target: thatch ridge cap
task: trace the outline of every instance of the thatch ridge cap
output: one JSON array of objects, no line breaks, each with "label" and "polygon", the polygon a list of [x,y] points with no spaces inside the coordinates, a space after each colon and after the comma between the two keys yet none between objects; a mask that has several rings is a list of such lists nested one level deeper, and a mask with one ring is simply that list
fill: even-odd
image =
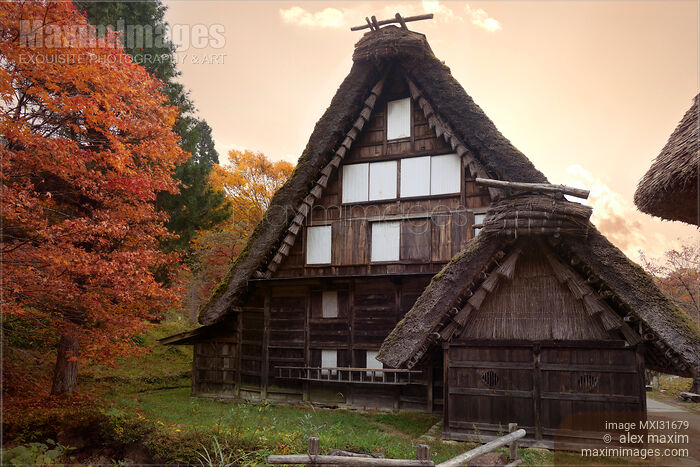
[{"label": "thatch ridge cap", "polygon": [[355,45],[353,56],[353,61],[379,61],[401,57],[414,56],[421,57],[427,54],[433,55],[433,53],[424,34],[390,25],[383,27],[378,30],[365,33],[358,41]]}]

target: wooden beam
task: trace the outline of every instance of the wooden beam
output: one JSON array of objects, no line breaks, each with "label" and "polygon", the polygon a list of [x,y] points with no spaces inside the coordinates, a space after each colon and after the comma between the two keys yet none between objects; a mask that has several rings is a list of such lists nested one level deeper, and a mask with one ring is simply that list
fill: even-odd
[{"label": "wooden beam", "polygon": [[473,460],[483,455],[501,447],[509,444],[525,436],[527,432],[523,429],[519,429],[511,433],[464,453],[438,465],[438,467],[456,467],[464,465]]},{"label": "wooden beam", "polygon": [[400,15],[397,13],[395,18],[386,20],[376,21],[376,17],[373,16],[371,23],[369,18],[365,18],[368,23],[364,25],[351,27],[350,30],[353,31],[368,29],[376,30],[381,26],[397,23],[402,24],[402,28],[408,22],[431,19],[435,16],[431,12],[430,14],[418,15],[415,16],[402,18],[403,21],[399,21]]},{"label": "wooden beam", "polygon": [[270,329],[271,299],[271,292],[268,290],[265,295],[264,300],[263,323],[262,355],[261,368],[261,399],[263,400],[267,399],[267,394],[269,374],[269,351]]},{"label": "wooden beam", "polygon": [[533,191],[559,193],[571,195],[580,198],[587,199],[591,191],[562,185],[557,185],[542,183],[529,183],[513,182],[490,179],[482,178],[476,178],[475,182],[480,185],[497,188],[506,188],[523,191]]},{"label": "wooden beam", "polygon": [[397,12],[395,16],[396,20],[400,23],[402,29],[407,30],[406,22],[405,21],[398,12]]},{"label": "wooden beam", "polygon": [[432,461],[424,460],[389,459],[366,457],[350,457],[342,456],[320,455],[312,457],[306,454],[302,455],[269,455],[266,461],[270,464],[293,464],[316,465],[332,465],[355,466],[432,466],[436,465]]}]

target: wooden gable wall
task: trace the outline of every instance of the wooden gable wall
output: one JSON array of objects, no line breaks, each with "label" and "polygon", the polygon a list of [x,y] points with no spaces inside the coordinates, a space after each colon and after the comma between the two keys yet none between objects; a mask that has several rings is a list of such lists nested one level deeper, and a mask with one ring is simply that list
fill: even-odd
[{"label": "wooden gable wall", "polygon": [[[473,237],[474,214],[484,213],[491,200],[487,191],[474,183],[475,175],[463,164],[461,168],[461,193],[343,204],[342,193],[343,169],[348,164],[397,160],[414,157],[449,154],[453,152],[450,146],[430,128],[421,108],[412,100],[411,105],[411,137],[387,142],[386,138],[387,102],[411,96],[406,83],[398,74],[390,77],[370,119],[338,170],[334,172],[321,198],[314,206],[306,222],[304,233],[299,235],[289,254],[273,277],[398,274],[435,274]],[[371,224],[381,219],[401,222],[401,249],[399,261],[371,262]],[[306,265],[306,226],[332,225],[332,243],[331,263],[323,265]]]},{"label": "wooden gable wall", "polygon": [[522,254],[515,266],[515,273],[512,280],[501,280],[496,287],[485,299],[481,307],[471,315],[460,337],[462,340],[477,339],[511,339],[536,341],[543,340],[601,340],[612,339],[601,323],[587,312],[582,301],[576,298],[566,285],[559,281],[548,260],[545,253],[534,245],[530,245]]}]

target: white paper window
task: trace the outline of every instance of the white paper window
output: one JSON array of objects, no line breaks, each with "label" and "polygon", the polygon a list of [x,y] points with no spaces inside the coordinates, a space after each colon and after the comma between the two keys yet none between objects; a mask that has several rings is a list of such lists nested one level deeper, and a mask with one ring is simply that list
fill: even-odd
[{"label": "white paper window", "polygon": [[401,197],[424,196],[430,194],[430,171],[431,159],[429,156],[421,157],[401,159],[401,180],[400,189]]},{"label": "white paper window", "polygon": [[[482,214],[475,214],[474,217],[474,224],[483,224],[486,214],[480,213]],[[474,228],[474,236],[478,235],[481,230],[481,228]]]},{"label": "white paper window", "polygon": [[[337,368],[337,350],[333,349],[334,350],[322,350],[321,359],[321,368]],[[323,370],[320,372],[324,375],[329,375],[329,370]],[[337,371],[335,370],[330,370],[330,374],[335,375]]]},{"label": "white paper window", "polygon": [[433,156],[431,159],[430,181],[431,187],[431,194],[435,195],[452,193],[456,193],[460,192],[461,170],[461,162],[458,154],[447,154],[449,155]]},{"label": "white paper window", "polygon": [[388,102],[387,109],[387,140],[391,140],[396,139],[410,137],[410,111],[411,109],[410,98],[397,100]]},{"label": "white paper window", "polygon": [[371,163],[369,169],[369,200],[379,200],[396,198],[397,184],[397,161],[387,161],[383,162]]},{"label": "white paper window", "polygon": [[322,296],[322,318],[338,318],[338,295],[337,291],[323,291]]},{"label": "white paper window", "polygon": [[368,201],[369,167],[368,163],[344,165],[343,167],[342,188],[342,202],[347,203]]},{"label": "white paper window", "polygon": [[399,261],[400,241],[400,222],[377,222],[372,223],[371,242],[371,261],[375,262],[394,261]]},{"label": "white paper window", "polygon": [[[366,353],[366,368],[371,369],[384,369],[383,363],[377,360],[377,356],[379,352],[377,351],[368,350]],[[379,377],[383,376],[383,372],[374,372],[375,376]],[[367,372],[367,376],[371,376],[373,372]]]},{"label": "white paper window", "polygon": [[309,264],[327,264],[331,263],[331,242],[332,226],[314,226],[307,228],[306,263]]}]

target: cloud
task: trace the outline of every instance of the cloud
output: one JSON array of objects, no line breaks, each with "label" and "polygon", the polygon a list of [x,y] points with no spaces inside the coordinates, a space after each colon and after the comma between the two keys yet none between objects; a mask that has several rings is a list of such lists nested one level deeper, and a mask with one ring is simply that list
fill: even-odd
[{"label": "cloud", "polygon": [[472,24],[485,30],[489,32],[495,32],[501,30],[502,28],[499,21],[489,16],[487,12],[481,8],[473,9],[467,4],[465,8],[468,17],[469,17]]},{"label": "cloud", "polygon": [[[368,12],[363,12],[350,8],[339,9],[330,7],[316,12],[312,12],[300,6],[293,6],[286,9],[280,9],[280,15],[283,22],[289,24],[312,28],[337,28],[354,25],[362,25]],[[397,11],[405,17],[431,13],[435,14],[435,20],[442,23],[455,22],[463,22],[464,18],[456,13],[453,9],[443,4],[438,0],[423,0],[420,4],[414,3],[401,3],[386,5],[375,13],[378,20],[393,18]],[[487,16],[482,21],[494,21],[499,28],[498,22],[488,17],[483,10],[477,10]]]},{"label": "cloud", "polygon": [[431,13],[435,14],[435,19],[439,21],[447,22],[454,21],[461,21],[465,20],[461,16],[457,15],[452,9],[443,4],[440,4],[439,0],[422,0],[423,13]]},{"label": "cloud", "polygon": [[572,165],[567,168],[567,177],[566,184],[590,190],[590,195],[586,203],[594,208],[591,220],[602,233],[614,244],[632,258],[637,258],[639,250],[647,250],[650,244],[663,244],[663,238],[657,234],[653,234],[647,231],[640,220],[642,216],[636,209],[632,202],[615,191],[580,165]]},{"label": "cloud", "polygon": [[281,9],[280,14],[284,23],[314,28],[341,28],[344,24],[344,12],[338,9],[329,7],[317,12],[310,12],[299,6],[294,6],[287,9]]}]

